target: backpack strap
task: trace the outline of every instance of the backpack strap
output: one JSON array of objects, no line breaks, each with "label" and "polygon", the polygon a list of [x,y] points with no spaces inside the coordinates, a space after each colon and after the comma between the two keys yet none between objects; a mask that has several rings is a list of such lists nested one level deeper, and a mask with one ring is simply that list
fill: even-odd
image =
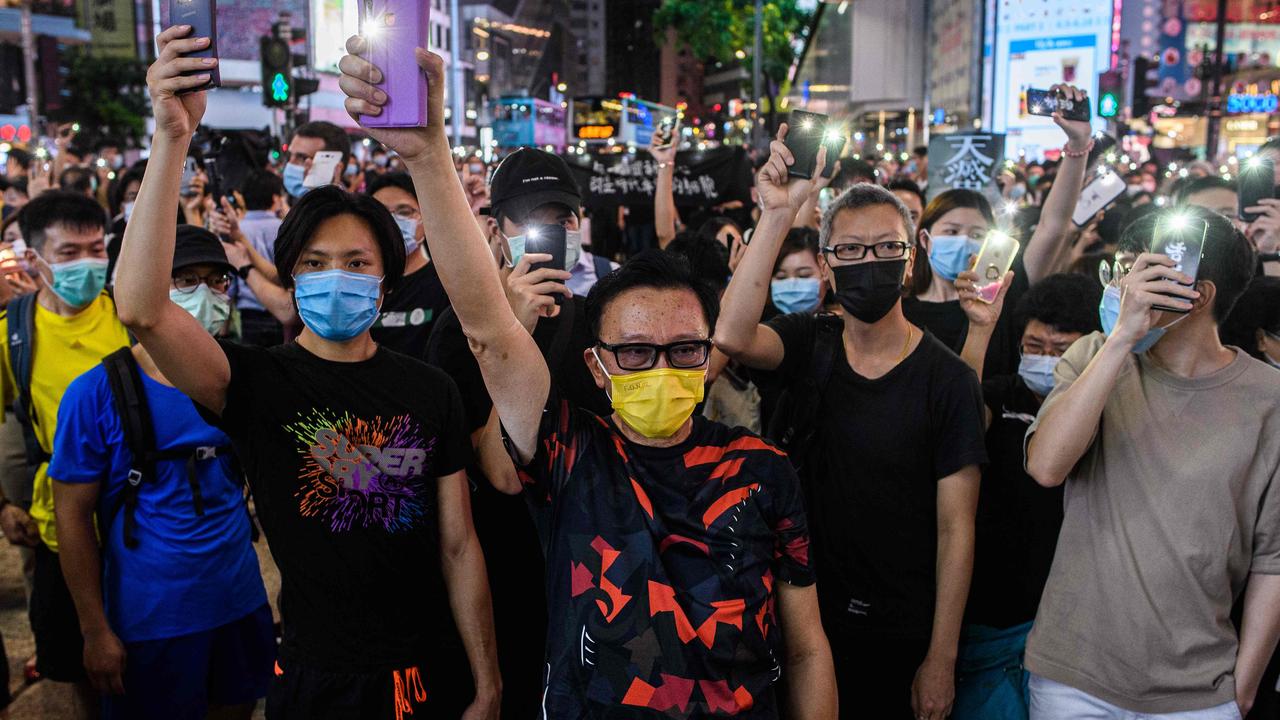
[{"label": "backpack strap", "polygon": [[34,323],[36,295],[30,294],[14,299],[8,306],[8,346],[11,369],[15,380],[17,396],[13,405],[14,414],[22,429],[25,451],[28,465],[35,468],[52,457],[41,446],[34,430],[35,413],[31,398],[31,383],[34,349]]},{"label": "backpack strap", "polygon": [[770,435],[787,454],[796,468],[800,467],[816,429],[823,393],[829,381],[838,358],[843,336],[843,324],[838,315],[823,313],[815,317],[816,325],[808,372],[790,383],[779,402],[778,410],[770,424]]}]

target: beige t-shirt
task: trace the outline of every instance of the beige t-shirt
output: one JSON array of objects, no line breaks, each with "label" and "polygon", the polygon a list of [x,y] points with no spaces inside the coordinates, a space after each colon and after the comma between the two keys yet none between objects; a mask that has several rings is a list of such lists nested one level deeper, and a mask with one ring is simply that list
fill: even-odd
[{"label": "beige t-shirt", "polygon": [[[1104,409],[1095,439],[1066,482],[1064,519],[1052,568],[1026,648],[1026,666],[1034,673],[1078,689],[1135,713],[1170,713],[1203,709],[1232,701],[1238,638],[1229,614],[1250,573],[1280,574],[1280,372],[1238,351],[1235,361],[1215,373],[1192,379],[1175,376],[1155,365],[1149,354],[1128,358]],[[1041,418],[1076,380],[1106,340],[1100,332],[1077,340],[1056,368],[1056,386],[1040,411]],[[1028,429],[1028,442],[1037,429],[1039,420]]]}]

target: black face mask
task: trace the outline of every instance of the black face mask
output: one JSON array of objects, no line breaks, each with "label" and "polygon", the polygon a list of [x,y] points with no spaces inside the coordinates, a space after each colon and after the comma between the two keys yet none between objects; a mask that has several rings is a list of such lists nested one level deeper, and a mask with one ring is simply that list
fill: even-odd
[{"label": "black face mask", "polygon": [[901,298],[902,282],[907,261],[903,259],[894,261],[877,261],[832,267],[837,298],[845,311],[861,322],[872,324],[883,318]]}]

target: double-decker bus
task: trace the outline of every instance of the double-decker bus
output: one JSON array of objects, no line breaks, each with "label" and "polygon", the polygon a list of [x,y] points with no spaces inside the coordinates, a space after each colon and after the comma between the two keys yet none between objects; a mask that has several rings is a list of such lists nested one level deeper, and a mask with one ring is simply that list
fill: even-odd
[{"label": "double-decker bus", "polygon": [[576,98],[573,103],[573,139],[591,144],[602,144],[611,140],[619,144],[648,145],[654,129],[664,117],[677,115],[677,109],[624,94],[619,98],[593,96]]},{"label": "double-decker bus", "polygon": [[561,106],[541,99],[524,97],[494,99],[489,105],[493,120],[491,126],[493,137],[500,147],[511,148],[524,146],[535,147],[551,146],[557,151],[563,151],[567,143],[567,110]]}]

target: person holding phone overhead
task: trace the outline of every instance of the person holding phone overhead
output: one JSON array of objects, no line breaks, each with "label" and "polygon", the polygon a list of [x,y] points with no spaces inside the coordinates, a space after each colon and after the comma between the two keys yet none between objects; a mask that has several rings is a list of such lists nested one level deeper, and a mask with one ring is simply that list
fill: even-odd
[{"label": "person holding phone overhead", "polygon": [[[1116,261],[1100,311],[1104,333],[1092,333],[1073,344],[1055,368],[1055,385],[1026,434],[1026,470],[1042,486],[1065,486],[1064,518],[1053,564],[1026,647],[1033,719],[1160,717],[1200,720],[1243,717],[1249,712],[1280,633],[1280,475],[1280,387],[1273,368],[1219,341],[1218,328],[1244,291],[1255,270],[1256,251],[1227,219],[1199,207],[1165,209],[1134,222],[1122,236],[1121,253],[1139,252],[1131,266]],[[1204,238],[1196,271],[1164,234],[1179,233],[1171,239]],[[1231,620],[1232,605],[1243,594],[1243,622],[1237,627]],[[1170,255],[1150,251],[1163,246]]]},{"label": "person holding phone overhead", "polygon": [[[585,308],[594,343],[581,357],[615,411],[606,419],[567,405],[557,389],[536,343],[508,306],[495,264],[469,211],[443,125],[443,60],[419,48],[415,55],[428,80],[428,126],[410,129],[368,128],[370,134],[402,157],[419,193],[420,206],[436,225],[427,242],[491,395],[528,498],[535,508],[547,556],[549,621],[543,714],[549,718],[647,718],[673,711],[699,717],[778,718],[780,703],[773,686],[780,673],[790,676],[789,718],[834,718],[835,692],[828,646],[818,621],[803,505],[794,473],[778,450],[744,430],[725,427],[692,415],[703,392],[717,310],[714,292],[702,284],[680,258],[659,251],[637,257],[593,286]],[[353,117],[379,113],[387,97],[373,86],[385,71],[364,60],[365,41],[353,36],[340,63],[346,108]]]},{"label": "person holding phone overhead", "polygon": [[[496,718],[500,689],[484,562],[472,527],[464,466],[469,452],[459,391],[441,371],[373,343],[368,331],[386,294],[400,283],[405,265],[405,242],[389,211],[376,200],[332,186],[315,189],[299,201],[280,228],[274,258],[279,277],[292,292],[305,327],[296,342],[268,349],[217,342],[194,317],[169,300],[169,269],[174,251],[177,182],[190,139],[205,110],[206,93],[178,94],[202,81],[180,73],[204,65],[183,55],[208,40],[188,36],[191,28],[178,26],[158,35],[159,56],[147,75],[157,126],[136,210],[124,237],[116,289],[120,315],[173,385],[193,400],[205,421],[227,433],[243,465],[262,526],[281,575],[284,638],[266,706],[269,718],[387,718],[419,711],[430,717]],[[440,661],[440,647],[457,626],[471,669]],[[445,701],[473,683],[475,697],[455,707]]]}]

